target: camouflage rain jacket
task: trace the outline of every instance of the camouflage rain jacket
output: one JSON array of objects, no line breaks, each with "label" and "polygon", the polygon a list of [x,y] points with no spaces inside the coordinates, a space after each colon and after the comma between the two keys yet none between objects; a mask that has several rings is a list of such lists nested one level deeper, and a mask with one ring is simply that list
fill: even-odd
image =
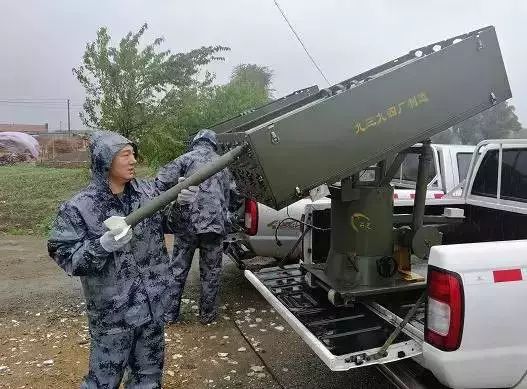
[{"label": "camouflage rain jacket", "polygon": [[178,175],[171,176],[170,169],[164,169],[163,180],[158,178],[150,181],[134,179],[126,185],[124,192],[120,197],[112,194],[108,182],[108,173],[114,155],[127,144],[132,144],[129,140],[115,133],[102,131],[94,134],[91,144],[92,180],[88,187],[82,190],[70,200],[61,205],[48,242],[49,255],[71,276],[80,276],[91,330],[111,334],[139,326],[151,320],[160,321],[172,319],[166,315],[171,309],[173,291],[171,285],[173,277],[165,244],[161,217],[159,213],[138,223],[133,230],[133,239],[124,248],[113,253],[108,253],[101,247],[99,239],[107,230],[103,223],[111,215],[125,216],[177,182]]},{"label": "camouflage rain jacket", "polygon": [[[199,191],[195,202],[189,205],[180,205],[175,202],[167,211],[168,215],[168,224],[171,231],[178,235],[191,235],[207,233],[215,233],[221,235],[225,235],[229,232],[231,212],[235,211],[239,205],[240,200],[237,194],[235,184],[228,169],[224,169],[199,185]],[[205,129],[198,132],[191,144],[191,150],[178,158],[160,170],[158,178],[164,181],[172,180],[175,174],[182,177],[188,177],[205,164],[212,162],[219,157],[216,151],[217,145],[216,135],[213,131]]]}]

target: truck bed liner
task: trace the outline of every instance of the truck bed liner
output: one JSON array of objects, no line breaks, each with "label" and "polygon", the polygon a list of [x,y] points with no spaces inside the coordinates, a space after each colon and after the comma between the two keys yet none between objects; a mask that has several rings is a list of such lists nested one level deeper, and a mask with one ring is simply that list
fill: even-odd
[{"label": "truck bed liner", "polygon": [[257,272],[245,271],[245,276],[326,364],[333,370],[346,370],[362,366],[385,363],[418,355],[421,353],[421,341],[419,331],[408,325],[388,350],[388,356],[378,360],[371,359],[372,355],[381,347],[392,332],[400,319],[379,306],[359,302],[352,307],[336,307],[328,302],[326,294],[320,289],[312,289],[306,284],[303,271],[299,265],[291,265],[284,268],[275,267],[263,269]]}]

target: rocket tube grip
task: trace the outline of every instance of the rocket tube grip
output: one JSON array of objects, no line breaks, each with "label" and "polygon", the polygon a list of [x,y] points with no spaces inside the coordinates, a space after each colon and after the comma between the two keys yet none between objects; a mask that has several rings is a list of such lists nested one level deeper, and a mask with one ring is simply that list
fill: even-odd
[{"label": "rocket tube grip", "polygon": [[246,145],[240,145],[227,152],[214,161],[205,165],[181,182],[154,198],[143,206],[133,212],[126,217],[125,221],[131,228],[144,219],[151,216],[176,199],[181,190],[186,189],[191,186],[198,185],[204,181],[225,168],[235,160],[244,150]]}]

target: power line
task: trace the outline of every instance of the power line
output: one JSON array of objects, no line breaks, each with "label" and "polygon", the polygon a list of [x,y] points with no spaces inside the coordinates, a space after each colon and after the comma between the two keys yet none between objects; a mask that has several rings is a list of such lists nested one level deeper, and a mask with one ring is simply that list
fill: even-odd
[{"label": "power line", "polygon": [[315,60],[309,52],[307,48],[290,22],[282,9],[278,3],[277,0],[272,0],[274,1],[274,3],[291,30],[311,61],[321,75],[328,84],[330,86],[332,85],[324,73],[316,62]]},{"label": "power line", "polygon": [[18,99],[4,98],[0,98],[0,102],[14,104],[24,103],[33,104],[48,104],[50,105],[63,104],[68,100],[66,99],[49,100],[39,99]]},{"label": "power line", "polygon": [[[67,103],[68,99],[66,98],[47,99],[29,98],[0,98],[0,102],[10,104],[35,104],[58,105],[62,105]],[[76,103],[78,104],[73,105],[80,105],[80,103]]]},{"label": "power line", "polygon": [[0,103],[6,104],[10,104],[14,105],[21,104],[32,105],[30,104],[43,105],[53,105],[51,106],[63,105],[67,101],[66,100],[59,102],[55,102],[35,101],[20,101],[4,100],[0,100]]},{"label": "power line", "polygon": [[[18,104],[14,105],[10,104],[4,104],[0,102],[0,107],[7,109],[36,109],[53,110],[57,110],[59,111],[63,110],[67,110],[67,105],[65,104],[58,106],[60,105],[50,105],[28,104]],[[82,110],[83,108],[82,106],[70,105],[71,109],[76,110]]]},{"label": "power line", "polygon": [[[0,99],[0,105],[12,107],[27,107],[58,108],[62,109],[66,108],[68,103],[68,98],[60,101],[42,101],[28,100],[30,99],[24,101],[20,100],[4,99]],[[70,107],[82,107],[83,105],[79,103],[73,103],[72,104],[70,100]]]},{"label": "power line", "polygon": [[52,102],[57,101],[62,101],[67,100],[64,98],[2,98],[2,100],[17,101],[48,101]]}]

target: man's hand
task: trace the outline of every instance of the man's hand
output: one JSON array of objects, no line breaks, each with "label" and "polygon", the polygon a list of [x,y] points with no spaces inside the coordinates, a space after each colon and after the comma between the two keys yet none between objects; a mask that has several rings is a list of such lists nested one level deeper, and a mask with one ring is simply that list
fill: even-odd
[{"label": "man's hand", "polygon": [[[178,195],[177,200],[178,204],[183,205],[188,205],[196,201],[197,195],[199,191],[199,187],[197,186],[191,186],[186,189],[183,189]],[[184,177],[180,177],[178,181],[178,184],[186,179]]]},{"label": "man's hand", "polygon": [[129,228],[125,235],[120,238],[116,240],[116,236],[117,236],[123,232],[123,228],[119,228],[117,229],[109,230],[99,239],[100,243],[104,250],[110,253],[116,251],[120,249],[130,242],[133,236],[132,228]]}]

